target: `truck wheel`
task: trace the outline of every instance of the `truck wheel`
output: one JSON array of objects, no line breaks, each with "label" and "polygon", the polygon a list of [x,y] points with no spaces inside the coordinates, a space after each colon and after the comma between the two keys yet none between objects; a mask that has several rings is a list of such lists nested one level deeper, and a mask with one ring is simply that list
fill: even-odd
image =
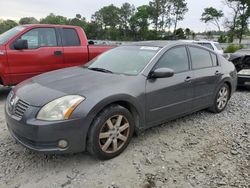
[{"label": "truck wheel", "polygon": [[213,106],[210,107],[209,110],[210,111],[215,113],[219,113],[223,111],[226,107],[228,103],[230,96],[230,91],[229,87],[225,82],[219,89],[217,92],[215,97]]},{"label": "truck wheel", "polygon": [[89,153],[98,158],[102,160],[107,160],[113,158],[117,156],[125,150],[129,143],[132,137],[134,131],[134,127],[135,127],[133,118],[130,112],[125,108],[121,106],[117,105],[112,105],[101,112],[95,119],[91,126],[90,131],[88,135],[88,146],[87,146]]}]

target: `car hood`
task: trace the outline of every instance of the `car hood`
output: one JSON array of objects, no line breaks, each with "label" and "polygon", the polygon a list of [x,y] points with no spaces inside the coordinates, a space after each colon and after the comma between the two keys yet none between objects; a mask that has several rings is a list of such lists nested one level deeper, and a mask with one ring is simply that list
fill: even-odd
[{"label": "car hood", "polygon": [[27,80],[18,85],[14,89],[14,91],[18,97],[33,106],[42,106],[55,99],[66,95],[75,94],[85,96],[86,93],[90,93],[96,90],[99,90],[105,87],[111,87],[116,83],[120,83],[123,81],[125,81],[127,76],[100,72],[89,70],[85,68],[79,67],[72,67],[51,72],[40,75]]}]

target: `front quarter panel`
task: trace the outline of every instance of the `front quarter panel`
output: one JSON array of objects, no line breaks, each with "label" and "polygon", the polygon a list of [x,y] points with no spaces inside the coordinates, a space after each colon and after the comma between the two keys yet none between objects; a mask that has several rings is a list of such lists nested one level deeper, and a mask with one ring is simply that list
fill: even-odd
[{"label": "front quarter panel", "polygon": [[92,122],[97,115],[106,107],[112,104],[121,102],[125,102],[129,104],[135,108],[138,114],[140,125],[141,126],[145,125],[145,84],[146,78],[141,75],[125,79],[127,80],[124,84],[116,83],[98,88],[95,89],[95,91],[91,90],[92,91],[85,91],[80,94],[86,97],[85,101],[82,102],[72,114],[72,118],[85,117]]}]

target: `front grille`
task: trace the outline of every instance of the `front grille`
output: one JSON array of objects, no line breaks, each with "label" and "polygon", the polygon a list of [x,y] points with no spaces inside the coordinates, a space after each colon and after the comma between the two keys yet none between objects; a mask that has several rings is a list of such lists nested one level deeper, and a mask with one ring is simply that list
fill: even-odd
[{"label": "front grille", "polygon": [[16,116],[20,118],[22,118],[22,117],[26,111],[29,107],[29,104],[20,99],[19,99],[15,105],[14,114]]}]

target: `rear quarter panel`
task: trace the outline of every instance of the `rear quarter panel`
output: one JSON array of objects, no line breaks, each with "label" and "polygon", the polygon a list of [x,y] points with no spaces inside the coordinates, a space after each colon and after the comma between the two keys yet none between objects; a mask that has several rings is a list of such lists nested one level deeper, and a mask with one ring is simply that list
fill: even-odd
[{"label": "rear quarter panel", "polygon": [[231,92],[232,95],[235,90],[236,90],[237,86],[237,72],[235,67],[233,63],[231,62],[230,62],[223,57],[221,56],[218,57],[218,58],[222,68],[222,71],[223,75],[221,79],[221,82],[226,82],[230,83],[231,89],[232,94]]}]

